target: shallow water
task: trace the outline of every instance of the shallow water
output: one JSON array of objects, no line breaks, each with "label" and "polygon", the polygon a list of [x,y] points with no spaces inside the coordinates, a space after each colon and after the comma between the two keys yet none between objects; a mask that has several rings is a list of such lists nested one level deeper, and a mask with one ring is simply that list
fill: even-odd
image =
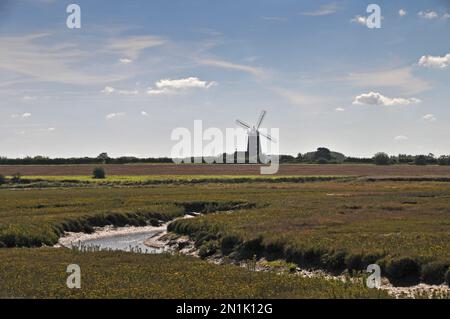
[{"label": "shallow water", "polygon": [[141,233],[121,234],[118,234],[105,237],[91,239],[81,240],[78,242],[73,244],[76,248],[81,242],[81,245],[89,247],[96,247],[101,250],[110,250],[131,251],[139,253],[162,253],[163,249],[152,248],[145,245],[144,242],[147,239],[155,235],[159,231],[151,231],[147,232]]}]

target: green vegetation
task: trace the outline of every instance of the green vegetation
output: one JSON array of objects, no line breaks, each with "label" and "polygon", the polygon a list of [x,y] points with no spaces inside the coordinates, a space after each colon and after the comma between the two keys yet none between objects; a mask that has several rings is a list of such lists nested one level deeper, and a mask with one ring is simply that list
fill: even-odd
[{"label": "green vegetation", "polygon": [[[381,291],[366,288],[360,283],[343,283],[339,281],[316,278],[312,279],[286,274],[281,275],[268,272],[253,272],[236,266],[214,265],[191,257],[172,255],[143,255],[119,252],[80,253],[64,249],[0,249],[0,298],[149,298],[388,298],[387,294]],[[81,268],[82,289],[68,289],[66,285],[67,274],[66,269],[69,264],[78,264]]]},{"label": "green vegetation", "polygon": [[374,154],[373,160],[376,165],[386,165],[390,164],[390,159],[388,154],[381,152]]},{"label": "green vegetation", "polygon": [[[3,186],[5,188],[34,188],[59,187],[108,186],[140,186],[164,184],[192,184],[215,183],[295,183],[318,182],[336,180],[344,180],[350,177],[344,176],[281,176],[245,175],[241,176],[231,175],[142,175],[138,176],[118,175],[105,176],[104,178],[99,177],[79,176],[30,176],[22,177],[18,180],[13,180],[13,177],[5,179],[8,184]],[[101,174],[101,172],[96,173]]]},{"label": "green vegetation", "polygon": [[[159,224],[163,221],[168,221],[192,211],[210,213],[193,219],[185,219],[172,222],[169,227],[170,231],[191,236],[203,259],[218,253],[235,259],[250,260],[255,257],[264,257],[270,262],[280,260],[304,267],[324,269],[338,273],[346,269],[357,272],[363,270],[368,264],[377,263],[382,267],[382,274],[399,283],[423,280],[428,283],[441,283],[448,278],[450,259],[450,184],[430,181],[418,182],[379,180],[375,183],[359,179],[315,177],[311,181],[323,181],[319,183],[302,183],[304,177],[246,177],[238,183],[235,176],[207,176],[208,182],[192,182],[192,176],[166,178],[164,183],[144,184],[139,187],[101,187],[108,184],[94,183],[95,187],[27,189],[18,189],[9,184],[0,189],[0,245],[10,247],[30,247],[55,244],[64,231],[92,231],[93,226]],[[127,176],[115,177],[108,176],[105,181],[132,183],[148,177],[135,177],[130,181]],[[0,252],[13,251],[19,255],[21,250],[4,248]],[[66,177],[54,177],[56,183],[62,181]],[[160,177],[155,176],[153,181],[161,181]],[[204,178],[197,175],[195,181]],[[297,178],[294,183],[288,178]]]},{"label": "green vegetation", "polygon": [[[361,182],[343,183],[328,183],[278,186],[275,190],[268,186],[255,187],[248,185],[246,189],[240,189],[240,196],[257,203],[266,203],[267,205],[250,210],[244,210],[230,214],[214,214],[193,219],[176,221],[169,225],[169,229],[177,233],[192,236],[200,250],[208,242],[203,239],[210,238],[223,255],[229,255],[238,259],[247,259],[254,255],[272,260],[283,259],[305,267],[326,269],[332,272],[339,272],[345,269],[361,271],[370,263],[379,263],[384,275],[397,282],[407,281],[444,282],[444,275],[450,260],[450,223],[448,218],[450,211],[450,187],[446,184],[428,183],[380,182],[374,184]],[[430,264],[441,264],[441,270],[430,277]]]},{"label": "green vegetation", "polygon": [[232,201],[216,202],[212,201],[168,202],[160,197],[154,200],[146,196],[147,189],[61,189],[25,191],[0,191],[0,200],[4,203],[0,212],[0,247],[38,247],[44,245],[54,245],[65,231],[91,233],[94,227],[99,227],[107,225],[122,226],[128,225],[139,226],[150,224],[155,226],[181,216],[188,212],[196,211],[204,213],[215,211],[255,207],[251,203]]},{"label": "green vegetation", "polygon": [[106,173],[104,169],[100,167],[96,167],[98,168],[94,168],[93,173],[93,178],[96,179],[105,179],[106,177]]}]

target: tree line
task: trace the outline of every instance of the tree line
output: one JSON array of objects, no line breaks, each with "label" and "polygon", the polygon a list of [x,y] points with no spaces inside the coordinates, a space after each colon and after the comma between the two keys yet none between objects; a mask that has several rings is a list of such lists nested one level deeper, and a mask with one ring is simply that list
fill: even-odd
[{"label": "tree line", "polygon": [[[450,155],[443,155],[438,157],[433,154],[421,155],[414,155],[400,154],[395,156],[391,156],[383,152],[376,153],[373,157],[350,157],[338,152],[332,151],[324,147],[319,147],[316,151],[305,153],[298,153],[297,156],[287,155],[280,155],[279,159],[280,163],[295,163],[318,164],[339,164],[343,163],[389,165],[395,164],[436,165],[450,165]],[[14,158],[0,157],[0,165],[56,165],[95,164],[121,164],[144,163],[173,163],[172,159],[167,157],[151,158],[142,158],[127,156],[114,158],[109,157],[107,153],[102,153],[95,157],[51,158],[43,156],[39,156],[19,158]]]}]

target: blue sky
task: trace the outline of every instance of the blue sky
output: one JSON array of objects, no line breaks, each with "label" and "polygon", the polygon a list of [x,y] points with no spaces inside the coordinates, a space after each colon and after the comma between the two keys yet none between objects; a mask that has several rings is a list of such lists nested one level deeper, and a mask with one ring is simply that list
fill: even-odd
[{"label": "blue sky", "polygon": [[[202,119],[205,127],[233,128],[235,118],[254,123],[262,109],[269,111],[263,126],[280,128],[280,152],[292,154],[309,151],[322,145],[352,156],[370,156],[377,152],[450,154],[450,5],[450,1],[296,1],[292,0],[206,1],[117,1],[3,0],[0,5],[0,155],[13,157],[30,155],[67,156],[93,156],[106,150],[110,155],[169,156],[173,143],[169,136],[176,127],[193,128],[193,120]],[[381,29],[370,29],[363,23],[368,3],[379,4],[383,18]],[[68,29],[66,7],[73,2],[81,6],[82,29]]]}]

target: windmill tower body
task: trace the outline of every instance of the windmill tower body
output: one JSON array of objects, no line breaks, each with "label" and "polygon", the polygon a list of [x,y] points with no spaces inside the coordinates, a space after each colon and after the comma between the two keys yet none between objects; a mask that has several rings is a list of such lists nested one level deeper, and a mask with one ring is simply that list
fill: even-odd
[{"label": "windmill tower body", "polygon": [[247,149],[246,158],[248,163],[260,163],[261,154],[261,150],[260,137],[259,132],[253,128],[252,130],[248,132],[248,136]]},{"label": "windmill tower body", "polygon": [[262,112],[258,119],[256,126],[251,127],[251,126],[244,122],[236,119],[236,123],[242,127],[247,130],[248,139],[247,142],[246,161],[248,163],[266,163],[266,157],[262,153],[261,143],[260,136],[264,136],[266,138],[270,141],[275,141],[270,135],[266,135],[260,132],[259,129],[266,114],[266,111],[262,111]]}]

